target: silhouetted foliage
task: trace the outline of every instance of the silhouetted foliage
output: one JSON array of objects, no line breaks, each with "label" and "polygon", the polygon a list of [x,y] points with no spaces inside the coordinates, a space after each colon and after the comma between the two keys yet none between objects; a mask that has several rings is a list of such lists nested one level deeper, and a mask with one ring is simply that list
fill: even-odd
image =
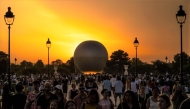
[{"label": "silhouetted foliage", "polygon": [[[179,73],[180,71],[180,58],[181,54],[179,53],[175,55],[174,56],[173,67],[172,67],[175,72],[175,73]],[[188,56],[185,52],[182,52],[183,62],[183,67],[185,68],[185,66],[187,66],[189,64],[190,60],[189,54]],[[185,69],[184,69],[184,70],[185,70]]]},{"label": "silhouetted foliage", "polygon": [[168,72],[169,68],[169,67],[167,63],[160,60],[154,60],[156,61],[152,61],[153,66],[154,66],[156,71],[160,74],[166,73],[167,70]]},{"label": "silhouetted foliage", "polygon": [[7,56],[8,56],[5,52],[1,51],[0,52],[0,73],[6,73],[7,71],[7,58],[8,60]]},{"label": "silhouetted foliage", "polygon": [[[155,74],[163,74],[167,71],[170,73],[179,73],[180,71],[180,53],[174,55],[174,61],[167,63],[160,60],[155,60],[150,63],[151,64],[141,61],[138,57],[137,60],[137,73],[139,74],[143,74],[146,72],[149,74],[151,72]],[[129,74],[134,74],[135,72],[135,70],[136,58],[133,58],[130,60],[128,53],[122,50],[117,50],[112,53],[109,61],[108,59],[104,68],[104,72],[107,73],[112,73],[110,74],[116,73],[123,74],[124,72],[124,66],[122,65],[129,65],[129,69],[128,70]],[[48,68],[46,64],[45,66],[42,60],[37,60],[37,62],[33,64],[34,63],[24,60],[17,65],[11,63],[11,71],[12,75],[14,73],[28,75],[32,73],[35,74],[47,74],[48,70]],[[51,62],[50,67],[49,65],[50,74],[53,74],[54,72],[54,65],[57,64],[58,66],[58,72],[63,75],[68,74],[74,73],[75,71],[75,67],[73,57],[72,57],[65,63],[63,63],[60,59],[56,59],[56,60]],[[0,51],[0,74],[5,73],[7,73],[7,58],[8,58],[6,53],[2,51]],[[190,57],[184,51],[183,53],[183,63],[184,73],[190,73]]]},{"label": "silhouetted foliage", "polygon": [[67,65],[69,66],[69,71],[70,73],[74,73],[75,71],[75,66],[73,57],[71,57],[70,60],[67,61],[66,64]]},{"label": "silhouetted foliage", "polygon": [[[145,72],[149,73],[152,72],[153,68],[152,65],[147,63],[140,60],[139,59],[138,57],[137,60],[137,73],[140,74],[144,74]],[[136,74],[135,73],[136,63],[136,58],[132,58],[131,61],[131,65],[130,63],[128,71],[133,74],[132,75]]]},{"label": "silhouetted foliage", "polygon": [[110,60],[107,61],[106,66],[104,69],[108,69],[106,70],[109,71],[111,73],[119,73],[124,72],[124,67],[122,66],[127,64],[128,66],[130,63],[130,58],[128,57],[128,53],[123,51],[124,50],[116,50],[118,51],[114,51],[110,57]]}]

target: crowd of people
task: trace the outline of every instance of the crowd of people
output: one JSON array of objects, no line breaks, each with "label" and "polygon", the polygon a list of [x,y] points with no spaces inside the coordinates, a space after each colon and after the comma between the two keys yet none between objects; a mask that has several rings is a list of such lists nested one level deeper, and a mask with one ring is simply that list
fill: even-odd
[{"label": "crowd of people", "polygon": [[[4,109],[115,109],[113,108],[122,109],[188,109],[190,105],[190,99],[187,95],[189,83],[184,84],[184,82],[180,80],[180,75],[170,75],[168,74],[156,76],[151,74],[145,74],[136,76],[128,75],[120,75],[100,74],[92,75],[74,74],[70,75],[64,75],[52,76],[51,78],[47,75],[41,75],[19,76],[15,75],[11,76],[11,82],[16,84],[10,88],[7,82],[6,76],[1,76],[2,84],[2,104],[1,108]],[[67,87],[71,84],[71,89]],[[114,100],[112,101],[111,97],[114,97]],[[189,77],[184,77],[187,79]],[[100,88],[101,90],[99,94]]]}]

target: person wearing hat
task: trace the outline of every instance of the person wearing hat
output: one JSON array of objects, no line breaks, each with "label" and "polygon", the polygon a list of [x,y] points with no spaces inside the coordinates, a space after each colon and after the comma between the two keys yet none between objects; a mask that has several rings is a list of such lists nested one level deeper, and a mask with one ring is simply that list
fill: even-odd
[{"label": "person wearing hat", "polygon": [[56,85],[54,88],[54,92],[58,99],[60,105],[60,109],[64,109],[64,104],[66,103],[66,99],[64,97],[61,85]]},{"label": "person wearing hat", "polygon": [[78,88],[79,90],[79,92],[77,96],[75,96],[73,100],[74,100],[77,105],[77,109],[80,109],[82,104],[88,100],[88,99],[87,95],[85,91],[85,87],[84,84],[79,84]]},{"label": "person wearing hat", "polygon": [[26,95],[23,94],[22,91],[24,88],[22,84],[18,84],[17,83],[16,88],[17,93],[11,97],[11,105],[13,108],[11,109],[24,109],[24,108],[26,101],[26,97],[27,99]]}]

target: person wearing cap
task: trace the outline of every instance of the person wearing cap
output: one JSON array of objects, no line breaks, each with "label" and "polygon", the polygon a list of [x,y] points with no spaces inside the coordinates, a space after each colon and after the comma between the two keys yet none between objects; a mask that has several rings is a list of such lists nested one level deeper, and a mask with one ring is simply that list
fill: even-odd
[{"label": "person wearing cap", "polygon": [[78,86],[79,91],[78,95],[73,98],[75,99],[73,99],[77,105],[77,109],[80,109],[82,104],[88,100],[88,99],[87,95],[85,91],[85,87],[84,84],[79,84],[79,88]]},{"label": "person wearing cap", "polygon": [[41,94],[37,101],[37,109],[47,109],[50,105],[50,101],[54,100],[58,100],[57,96],[56,95],[51,93],[51,84],[48,82],[47,81],[44,85],[44,90],[42,96]]},{"label": "person wearing cap", "polygon": [[33,91],[29,92],[27,96],[25,107],[24,109],[36,109],[37,101],[37,100],[42,93],[40,90],[39,92],[40,82],[36,80],[35,82],[34,80],[33,84],[32,82],[33,88],[32,87]]},{"label": "person wearing cap", "polygon": [[61,85],[56,85],[54,88],[54,92],[58,99],[60,105],[60,109],[64,109],[64,104],[66,103],[66,99],[65,99],[63,94]]},{"label": "person wearing cap", "polygon": [[27,99],[26,95],[23,94],[22,91],[24,88],[22,84],[18,84],[17,83],[16,88],[17,93],[11,97],[11,103],[12,109],[24,109],[24,108],[26,101],[26,97]]}]

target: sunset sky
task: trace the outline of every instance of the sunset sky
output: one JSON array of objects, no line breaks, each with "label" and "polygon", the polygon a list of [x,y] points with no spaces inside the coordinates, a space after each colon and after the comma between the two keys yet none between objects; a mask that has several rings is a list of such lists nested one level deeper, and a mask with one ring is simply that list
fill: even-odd
[{"label": "sunset sky", "polygon": [[15,14],[15,19],[14,23],[11,27],[11,61],[13,64],[16,57],[19,63],[24,60],[30,61],[34,63],[40,58],[46,65],[47,63],[48,55],[47,57],[48,50],[45,43],[49,37],[51,42],[50,55],[50,62],[60,58],[64,63],[73,56],[75,48],[82,42],[88,40],[95,40],[101,42],[106,48],[110,57],[112,52],[121,49],[127,52],[130,58],[136,57],[135,56],[136,51],[133,42],[136,36],[139,41],[138,54],[138,58],[143,61],[149,63],[153,60],[158,59],[164,61],[166,56],[172,62],[174,54],[180,53],[180,26],[176,20],[176,14],[179,9],[179,5],[183,5],[183,10],[187,13],[187,18],[183,28],[183,50],[190,55],[190,0],[0,0],[0,51],[8,52],[8,27],[5,23],[4,16],[9,6],[11,7],[11,11]]}]

